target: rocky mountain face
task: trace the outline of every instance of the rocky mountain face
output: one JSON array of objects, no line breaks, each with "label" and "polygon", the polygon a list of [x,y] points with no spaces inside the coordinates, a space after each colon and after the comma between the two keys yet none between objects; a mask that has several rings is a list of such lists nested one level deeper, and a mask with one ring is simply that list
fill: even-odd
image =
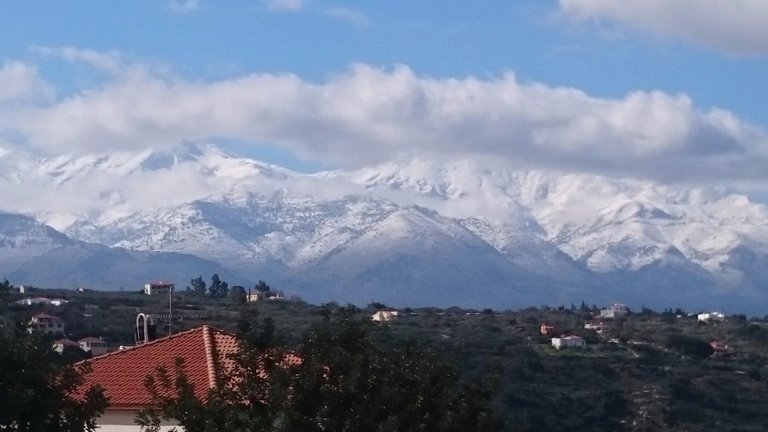
[{"label": "rocky mountain face", "polygon": [[[53,286],[57,280],[98,281],[102,287],[116,289],[129,283],[131,271],[184,282],[197,275],[208,276],[215,268],[244,285],[260,278],[308,300],[365,303],[376,300],[395,305],[499,307],[617,301],[660,308],[677,306],[757,311],[768,301],[768,210],[745,197],[720,191],[666,186],[645,182],[539,171],[514,171],[490,162],[409,160],[356,170],[302,174],[253,160],[233,156],[213,147],[186,145],[172,151],[38,159],[15,152],[0,152],[0,187],[9,192],[3,210],[31,216],[50,227],[18,215],[0,216],[0,254],[5,272],[24,283],[35,274],[37,283]],[[76,268],[95,277],[74,276]],[[162,252],[163,259],[145,257]]]}]

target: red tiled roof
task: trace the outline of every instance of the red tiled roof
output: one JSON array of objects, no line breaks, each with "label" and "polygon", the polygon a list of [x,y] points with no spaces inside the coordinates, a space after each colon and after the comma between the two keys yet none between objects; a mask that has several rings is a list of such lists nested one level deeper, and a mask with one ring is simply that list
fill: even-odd
[{"label": "red tiled roof", "polygon": [[118,408],[141,407],[151,405],[152,401],[144,385],[146,377],[154,372],[161,364],[172,374],[177,357],[184,359],[184,369],[197,397],[204,399],[209,389],[215,385],[216,374],[223,370],[228,355],[237,350],[237,341],[234,336],[209,326],[203,326],[132,348],[95,357],[83,362],[90,364],[92,371],[86,375],[83,388],[88,388],[92,385],[97,384],[104,388],[110,407]]}]

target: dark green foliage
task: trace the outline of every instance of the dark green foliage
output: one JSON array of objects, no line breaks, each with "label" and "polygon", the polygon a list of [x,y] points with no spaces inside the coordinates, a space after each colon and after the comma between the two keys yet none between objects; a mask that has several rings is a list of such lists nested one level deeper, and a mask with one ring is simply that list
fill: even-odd
[{"label": "dark green foliage", "polygon": [[665,346],[678,352],[683,355],[690,356],[697,358],[704,358],[712,355],[713,351],[712,347],[706,342],[696,337],[679,334],[670,334],[666,340]]},{"label": "dark green foliage", "polygon": [[[618,320],[605,320],[606,330],[601,336],[584,329],[584,321],[591,320],[597,307],[584,302],[576,310],[545,307],[511,311],[487,311],[429,308],[401,309],[399,319],[386,324],[384,328],[365,326],[368,340],[381,341],[383,355],[405,352],[409,344],[420,347],[415,351],[430,353],[442,363],[447,352],[459,382],[484,382],[491,364],[498,383],[497,397],[489,404],[504,421],[506,431],[724,431],[768,431],[768,344],[768,319],[731,316],[724,322],[705,324],[677,309],[669,308],[660,313],[649,310]],[[331,303],[324,308],[298,301],[235,303],[184,292],[174,296],[175,332],[206,324],[247,336],[254,347],[274,353],[269,367],[275,370],[280,351],[299,352],[311,330],[318,331],[326,320],[338,321],[337,311],[347,310],[355,321],[367,320],[373,310],[344,308]],[[59,308],[9,306],[2,315],[8,323],[21,320],[33,313],[46,312],[63,317],[74,337],[102,335],[114,344],[133,344],[133,324],[137,310],[153,314],[163,326],[162,314],[167,311],[167,299],[134,293],[90,292],[76,295],[70,290],[33,290],[33,296],[70,298],[70,303]],[[279,404],[252,405],[259,408],[253,413],[235,409],[228,417],[230,395],[217,395],[206,404],[186,406],[192,414],[200,408],[198,419],[216,430],[227,421],[255,430],[267,430],[254,419],[272,419],[291,411]],[[575,351],[551,349],[549,338],[538,333],[541,322],[552,324],[561,332],[585,336],[587,349]],[[284,398],[285,374],[277,369],[273,392],[260,393],[262,397]],[[710,356],[707,341],[724,340],[730,347],[727,353]],[[322,387],[310,380],[303,388],[306,395],[321,394]],[[334,357],[356,364],[353,353],[335,353]],[[177,371],[172,367],[165,372],[171,385],[175,379]],[[246,317],[250,330],[236,328],[237,322]],[[274,318],[268,322],[250,316],[255,312]],[[312,411],[312,397],[306,396],[305,410]],[[346,388],[357,388],[349,375]],[[11,299],[22,298],[9,287]],[[375,362],[369,368],[384,368]],[[259,395],[257,386],[250,394]]]},{"label": "dark green foliage", "polygon": [[[462,382],[457,370],[431,349],[393,337],[388,329],[375,326],[349,309],[324,312],[324,317],[304,332],[299,343],[289,349],[275,340],[273,321],[245,322],[240,329],[242,348],[235,358],[237,367],[203,403],[194,400],[180,364],[173,373],[160,370],[147,382],[161,409],[144,412],[142,422],[151,423],[161,417],[176,418],[188,432],[215,430],[240,431],[252,430],[317,432],[324,431],[489,431],[500,430],[500,424],[491,411],[493,388],[482,381]],[[173,398],[161,397],[169,391]]]},{"label": "dark green foliage", "polygon": [[209,288],[209,294],[211,298],[226,298],[229,292],[228,283],[220,280],[218,274],[213,274]]},{"label": "dark green foliage", "polygon": [[[66,360],[53,350],[51,339],[41,333],[27,331],[25,314],[13,314],[4,316],[0,321],[0,394],[0,430],[24,432],[30,431],[77,432],[95,430],[94,419],[107,406],[102,390],[95,388],[88,389],[79,399],[72,394],[83,383],[83,374],[89,372],[85,368],[66,365]],[[7,279],[0,284],[0,309],[4,312],[13,307],[8,304],[13,287]]]},{"label": "dark green foliage", "polygon": [[72,432],[92,431],[95,427],[94,418],[106,407],[106,400],[102,392],[96,388],[90,388],[80,400],[71,394],[82,382],[82,375],[88,371],[80,367],[62,365],[62,358],[52,349],[50,340],[37,332],[31,334],[20,326],[2,325],[0,329],[0,366],[0,430],[7,430],[23,432],[29,431]]},{"label": "dark green foliage", "polygon": [[270,292],[271,288],[265,281],[261,280],[259,280],[257,284],[254,287],[254,289],[262,293],[266,293]]},{"label": "dark green foliage", "polygon": [[0,304],[5,304],[9,298],[10,297],[10,293],[13,287],[7,279],[0,283]]},{"label": "dark green foliage", "polygon": [[202,276],[199,276],[191,280],[190,283],[193,292],[194,292],[201,296],[201,297],[206,295],[206,290],[207,286],[205,281],[203,280]]},{"label": "dark green foliage", "polygon": [[229,293],[229,297],[232,302],[236,304],[245,304],[247,301],[247,292],[243,286],[236,285],[231,288]]}]

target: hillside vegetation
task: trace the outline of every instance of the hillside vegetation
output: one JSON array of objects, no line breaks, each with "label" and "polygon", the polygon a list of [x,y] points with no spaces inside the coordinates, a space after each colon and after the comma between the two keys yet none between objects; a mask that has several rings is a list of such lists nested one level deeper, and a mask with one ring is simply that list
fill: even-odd
[{"label": "hillside vegetation", "polygon": [[[705,323],[681,310],[653,311],[645,309],[618,319],[603,319],[603,334],[583,328],[586,321],[594,319],[597,307],[578,306],[542,307],[511,311],[424,308],[399,310],[396,320],[381,324],[397,343],[427,346],[456,366],[461,380],[490,383],[495,390],[494,409],[509,431],[622,431],[760,431],[768,429],[768,413],[763,409],[768,401],[768,321],[734,314],[722,322]],[[65,319],[68,337],[102,336],[113,346],[133,344],[133,325],[137,312],[154,314],[161,338],[168,333],[168,298],[132,293],[84,292],[39,290],[30,295],[67,298],[69,302],[61,306],[11,306],[5,313],[8,319],[21,320],[35,312],[45,311]],[[315,306],[297,299],[246,303],[233,296],[215,299],[184,291],[174,296],[174,333],[206,323],[235,333],[239,322],[258,316],[272,318],[279,343],[289,348],[299,343],[302,333],[332,310],[345,309],[362,319],[386,306],[374,303],[363,309],[330,304]],[[541,323],[550,324],[557,335],[579,335],[586,341],[586,348],[555,350],[550,343],[550,335],[541,335]],[[728,347],[721,353],[714,353],[711,341],[720,341]]]}]

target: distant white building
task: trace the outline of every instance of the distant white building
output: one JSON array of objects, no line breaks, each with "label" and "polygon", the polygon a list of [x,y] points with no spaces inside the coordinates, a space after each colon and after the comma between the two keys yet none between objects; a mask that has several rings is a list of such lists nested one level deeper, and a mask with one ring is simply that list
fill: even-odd
[{"label": "distant white building", "polygon": [[608,308],[600,310],[600,318],[616,318],[620,317],[625,316],[629,313],[629,309],[627,305],[617,303]]},{"label": "distant white building", "polygon": [[54,335],[59,334],[63,334],[65,331],[64,322],[58,317],[42,313],[40,313],[33,316],[32,317],[28,328],[30,332],[35,331],[39,331],[48,334]]},{"label": "distant white building", "polygon": [[574,335],[557,338],[552,338],[551,343],[554,348],[559,350],[565,348],[582,348],[586,347],[586,342],[582,337]]},{"label": "distant white building", "polygon": [[64,350],[67,346],[71,347],[75,347],[81,350],[80,344],[70,339],[65,338],[63,339],[59,339],[54,342],[53,346],[55,351],[62,354]]},{"label": "distant white building", "polygon": [[107,342],[101,338],[91,337],[86,337],[78,341],[79,346],[83,351],[90,352],[95,356],[107,353],[109,351]]},{"label": "distant white building", "polygon": [[168,294],[169,292],[174,290],[174,283],[166,281],[159,280],[161,281],[156,281],[145,284],[144,289],[144,294],[149,295],[153,295]]},{"label": "distant white building", "polygon": [[265,300],[272,301],[280,301],[285,300],[282,291],[271,291],[266,292],[258,291],[248,294],[246,298],[247,302],[256,302]]},{"label": "distant white building", "polygon": [[721,322],[725,321],[725,314],[720,312],[709,312],[703,313],[698,314],[697,318],[699,322],[708,322],[706,323],[715,322]]},{"label": "distant white building", "polygon": [[398,311],[381,310],[373,314],[371,317],[372,320],[378,322],[386,322],[394,320],[398,318]]},{"label": "distant white building", "polygon": [[588,321],[584,323],[584,328],[588,330],[592,330],[599,334],[603,333],[604,327],[605,327],[603,322],[602,321],[592,320],[593,321]]},{"label": "distant white building", "polygon": [[264,300],[266,298],[266,294],[267,293],[258,291],[250,294],[248,294],[246,298],[247,302],[256,302]]},{"label": "distant white building", "polygon": [[50,299],[43,297],[39,297],[29,298],[29,297],[24,299],[16,301],[15,303],[21,305],[29,306],[36,305],[50,305],[52,304]]}]

